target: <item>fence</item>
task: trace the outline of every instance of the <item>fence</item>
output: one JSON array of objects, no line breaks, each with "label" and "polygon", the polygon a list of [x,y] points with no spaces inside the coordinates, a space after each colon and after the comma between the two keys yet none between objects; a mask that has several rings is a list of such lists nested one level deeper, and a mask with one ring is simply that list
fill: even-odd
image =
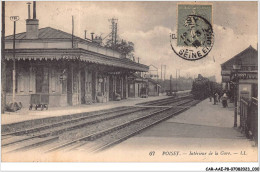
[{"label": "fence", "polygon": [[259,99],[251,97],[253,98],[251,100],[247,99],[249,98],[241,97],[240,104],[240,124],[241,132],[243,132],[246,136],[247,138],[252,139],[254,140],[257,145],[258,143],[258,100]]}]

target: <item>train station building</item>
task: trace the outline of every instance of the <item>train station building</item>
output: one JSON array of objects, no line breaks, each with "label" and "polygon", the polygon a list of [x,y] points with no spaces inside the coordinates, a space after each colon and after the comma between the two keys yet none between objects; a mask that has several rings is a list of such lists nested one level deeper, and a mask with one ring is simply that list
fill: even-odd
[{"label": "train station building", "polygon": [[[230,98],[234,101],[234,127],[239,126],[241,132],[245,134],[247,138],[254,140],[257,145],[258,139],[258,51],[251,46],[249,47],[232,58],[221,65],[222,82],[225,90]],[[239,114],[239,123],[237,118]]]},{"label": "train station building", "polygon": [[241,97],[245,97],[250,99],[253,97],[257,97],[258,90],[258,51],[256,50],[251,46],[250,46],[244,50],[227,61],[225,63],[221,64],[221,70],[223,89],[230,92],[230,95],[232,99],[234,97],[235,87],[235,83],[238,87],[236,93],[239,101]]},{"label": "train station building", "polygon": [[[16,102],[21,102],[25,107],[29,106],[31,94],[46,94],[49,98],[49,106],[63,106],[83,104],[89,104],[99,102],[113,101],[117,95],[122,99],[128,99],[128,77],[135,72],[148,72],[149,66],[134,62],[124,57],[118,52],[102,46],[98,40],[93,39],[84,39],[62,31],[49,27],[39,29],[39,21],[36,17],[36,7],[33,8],[33,19],[29,18],[26,21],[26,32],[15,34],[15,42],[16,82]],[[13,35],[5,37],[6,80],[6,102],[11,102],[13,85],[12,81],[13,59]]]}]

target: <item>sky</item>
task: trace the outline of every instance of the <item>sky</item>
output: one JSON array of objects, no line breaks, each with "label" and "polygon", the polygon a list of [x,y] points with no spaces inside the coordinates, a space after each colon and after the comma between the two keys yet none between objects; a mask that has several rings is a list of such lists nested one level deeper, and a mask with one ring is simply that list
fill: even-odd
[{"label": "sky", "polygon": [[[251,45],[256,49],[258,38],[258,11],[257,2],[210,2],[213,6],[213,21],[214,43],[212,50],[206,57],[196,61],[188,61],[180,58],[171,49],[169,37],[170,33],[176,32],[177,26],[176,18],[177,10],[177,2],[82,2],[70,2],[37,2],[37,19],[39,19],[39,28],[47,27],[51,27],[71,33],[72,27],[71,16],[74,15],[74,31],[76,36],[84,38],[84,30],[87,30],[87,37],[90,38],[90,33],[93,32],[104,37],[110,33],[110,24],[108,19],[113,18],[118,18],[118,33],[120,38],[126,40],[133,42],[135,45],[135,56],[140,58],[140,63],[157,66],[160,74],[161,65],[166,65],[166,78],[169,79],[171,74],[175,77],[176,69],[180,70],[180,75],[187,77],[197,77],[198,73],[204,76],[210,76],[215,75],[218,82],[221,82],[221,69],[220,65]],[[22,2],[6,2],[6,35],[11,35],[13,32],[13,24],[8,17],[13,16],[19,16],[21,20],[17,21],[16,32],[25,32],[26,28],[25,21],[28,15],[27,8],[27,1]],[[32,7],[31,9],[31,17],[32,15]]]}]

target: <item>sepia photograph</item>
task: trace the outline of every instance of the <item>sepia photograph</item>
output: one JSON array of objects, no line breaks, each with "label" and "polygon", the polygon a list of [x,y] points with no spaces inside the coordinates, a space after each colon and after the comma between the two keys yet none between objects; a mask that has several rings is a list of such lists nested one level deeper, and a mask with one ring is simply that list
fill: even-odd
[{"label": "sepia photograph", "polygon": [[[1,1],[1,158],[1,162],[187,162],[234,162],[239,163],[258,162],[258,1],[132,1]],[[258,171],[260,167],[244,167],[246,171]],[[235,167],[225,167],[227,171],[240,170]],[[217,170],[209,166],[207,171]]]}]

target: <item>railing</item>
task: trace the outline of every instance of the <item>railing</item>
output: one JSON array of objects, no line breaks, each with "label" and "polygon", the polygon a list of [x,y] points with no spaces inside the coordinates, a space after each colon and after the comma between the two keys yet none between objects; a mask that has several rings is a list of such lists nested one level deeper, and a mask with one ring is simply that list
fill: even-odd
[{"label": "railing", "polygon": [[245,134],[247,138],[252,139],[254,140],[257,145],[258,143],[258,99],[253,97],[252,97],[250,101],[248,98],[242,97],[241,96],[240,105],[240,124],[241,132]]}]

